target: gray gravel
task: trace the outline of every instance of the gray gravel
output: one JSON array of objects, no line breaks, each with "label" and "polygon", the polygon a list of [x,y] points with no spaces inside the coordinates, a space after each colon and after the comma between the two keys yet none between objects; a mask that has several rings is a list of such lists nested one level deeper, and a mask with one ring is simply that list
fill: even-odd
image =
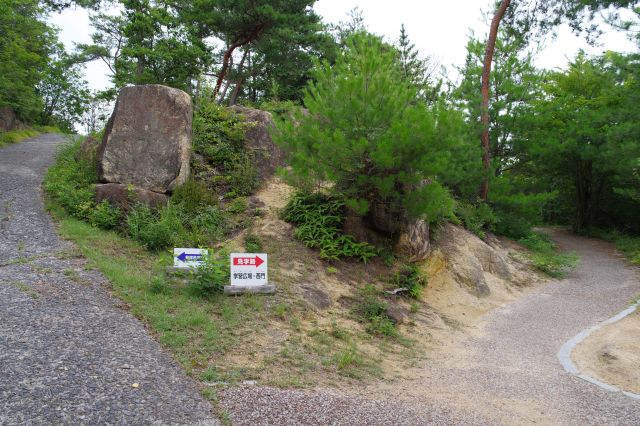
[{"label": "gray gravel", "polygon": [[106,281],[98,272],[85,271],[83,258],[74,257],[72,244],[59,240],[49,216],[43,209],[40,186],[46,167],[52,163],[56,147],[63,139],[56,135],[45,135],[0,149],[0,425],[25,424],[218,424],[210,404],[201,397],[195,383],[184,375],[180,368],[148,333],[143,324],[126,311],[126,307],[105,289]]},{"label": "gray gravel", "polygon": [[553,281],[518,300],[489,314],[481,337],[469,337],[461,343],[466,350],[453,356],[457,362],[429,361],[419,378],[404,384],[404,388],[386,396],[383,401],[368,400],[336,393],[291,391],[256,387],[241,387],[229,389],[221,394],[223,407],[227,409],[234,423],[241,425],[332,424],[340,425],[393,424],[479,424],[640,425],[640,402],[618,393],[611,393],[564,372],[556,356],[559,349],[566,341],[582,330],[606,319],[628,306],[632,298],[640,294],[640,280],[636,270],[629,266],[610,244],[555,231],[554,236],[564,249],[577,252],[582,258],[578,266],[565,280]]}]

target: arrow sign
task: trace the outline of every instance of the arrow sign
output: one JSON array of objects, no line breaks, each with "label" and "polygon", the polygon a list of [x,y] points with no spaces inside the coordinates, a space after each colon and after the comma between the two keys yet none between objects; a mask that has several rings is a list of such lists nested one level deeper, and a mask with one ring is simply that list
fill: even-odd
[{"label": "arrow sign", "polygon": [[203,263],[205,258],[208,254],[208,251],[205,249],[182,247],[184,248],[174,248],[173,253],[173,268],[189,269],[199,267]]},{"label": "arrow sign", "polygon": [[202,254],[198,253],[191,253],[187,254],[186,252],[183,252],[176,258],[183,262],[186,262],[188,258],[188,260],[197,260],[197,259],[202,257]]},{"label": "arrow sign", "polygon": [[236,266],[254,266],[257,268],[264,263],[264,260],[259,257],[260,256],[256,256],[254,257],[234,257],[233,260],[233,265]]}]

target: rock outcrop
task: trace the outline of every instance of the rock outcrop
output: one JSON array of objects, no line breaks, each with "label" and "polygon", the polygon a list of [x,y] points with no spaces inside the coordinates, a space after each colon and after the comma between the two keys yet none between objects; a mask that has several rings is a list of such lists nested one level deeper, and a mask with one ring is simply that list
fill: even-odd
[{"label": "rock outcrop", "polygon": [[273,142],[269,131],[274,127],[273,117],[270,112],[245,107],[235,106],[231,109],[241,115],[250,126],[246,133],[246,145],[247,150],[253,153],[255,166],[258,172],[258,177],[262,183],[274,174],[278,168],[285,166],[285,152]]},{"label": "rock outcrop", "polygon": [[450,224],[445,224],[438,231],[434,246],[442,252],[456,281],[467,288],[478,297],[483,297],[490,294],[490,289],[486,279],[487,273],[507,282],[516,281],[511,267],[502,251],[491,246],[463,228]]},{"label": "rock outcrop", "polygon": [[101,182],[127,185],[131,184],[142,189],[159,193],[168,193],[188,179],[192,134],[192,107],[190,95],[180,90],[159,85],[142,85],[123,88],[120,92],[112,115],[108,123],[98,155],[98,174]]},{"label": "rock outcrop", "polygon": [[4,108],[0,108],[0,130],[6,131],[10,131],[20,129],[24,127],[24,125],[18,119],[15,113],[12,108],[6,107],[2,107]]}]

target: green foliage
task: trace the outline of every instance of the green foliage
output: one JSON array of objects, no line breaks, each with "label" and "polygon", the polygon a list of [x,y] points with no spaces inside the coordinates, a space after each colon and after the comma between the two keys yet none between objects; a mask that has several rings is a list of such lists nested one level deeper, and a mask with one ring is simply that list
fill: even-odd
[{"label": "green foliage", "polygon": [[193,179],[189,179],[182,185],[178,187],[173,191],[171,199],[173,203],[181,208],[183,212],[189,215],[195,216],[207,210],[208,207],[217,205],[217,201],[214,194],[201,182]]},{"label": "green foliage", "polygon": [[54,198],[73,216],[82,220],[91,221],[92,216],[95,205],[92,186],[96,179],[96,172],[94,165],[77,160],[75,154],[79,150],[81,139],[61,146],[57,156],[56,163],[48,170],[44,187],[48,194]]},{"label": "green foliage", "polygon": [[196,160],[192,165],[196,179],[206,182],[211,187],[222,193],[233,191],[237,195],[250,195],[257,185],[257,175],[256,168],[252,165],[253,155],[245,149],[245,135],[249,126],[240,115],[207,99],[206,95],[201,98],[199,107],[194,117],[193,139],[194,151],[197,155]]},{"label": "green foliage", "polygon": [[398,332],[393,322],[387,314],[388,304],[380,299],[379,291],[373,285],[368,285],[359,291],[357,299],[359,299],[354,309],[354,313],[359,320],[365,323],[366,331],[374,335],[392,337],[398,337]]},{"label": "green foliage", "polygon": [[416,299],[420,297],[423,289],[427,285],[428,281],[426,277],[422,274],[416,265],[410,264],[403,264],[393,276],[391,283],[397,288],[407,288],[409,296]]},{"label": "green foliage", "polygon": [[210,256],[206,257],[202,263],[192,274],[190,281],[189,288],[192,293],[199,297],[209,297],[215,294],[223,291],[223,287],[228,284],[230,275],[229,259],[227,253],[222,252],[216,257]]},{"label": "green foliage", "polygon": [[51,57],[43,79],[38,83],[37,90],[43,101],[43,109],[38,119],[41,124],[55,125],[67,132],[73,132],[75,123],[79,123],[85,111],[90,94],[87,83],[82,76],[82,65],[73,62],[63,49],[60,45],[55,47],[54,53]]},{"label": "green foliage", "polygon": [[230,201],[226,207],[227,211],[233,214],[240,214],[245,212],[248,208],[248,203],[246,197],[238,197]]},{"label": "green foliage", "polygon": [[478,237],[483,238],[486,236],[485,231],[493,229],[497,219],[492,210],[487,204],[480,201],[476,204],[469,203],[464,201],[461,201],[456,204],[455,215],[463,223],[464,227],[478,236]]},{"label": "green foliage", "polygon": [[157,276],[152,278],[149,289],[153,294],[166,294],[170,291],[169,290],[168,286],[164,278],[160,276]]},{"label": "green foliage", "polygon": [[420,100],[429,103],[433,103],[438,99],[441,82],[432,81],[432,75],[434,72],[434,64],[431,58],[420,58],[419,53],[412,42],[410,41],[405,29],[404,24],[401,24],[400,35],[397,43],[397,47],[402,76],[404,80],[414,87]]},{"label": "green foliage", "polygon": [[274,138],[291,153],[289,163],[295,178],[310,187],[322,183],[330,182],[335,184],[335,190],[344,195],[346,204],[363,216],[367,213],[373,201],[384,203],[394,212],[411,217],[425,217],[432,222],[451,215],[454,203],[448,192],[439,182],[438,175],[450,167],[453,160],[449,155],[453,148],[462,143],[464,132],[462,117],[441,103],[428,108],[423,103],[416,103],[416,92],[402,77],[394,49],[382,43],[377,37],[360,33],[349,40],[347,47],[332,66],[325,62],[316,64],[313,73],[314,80],[306,89],[304,102],[309,113],[297,112],[294,118],[280,122]]},{"label": "green foliage", "polygon": [[22,130],[17,130],[6,132],[0,130],[0,147],[1,147],[7,144],[16,143],[28,138],[36,136],[41,133],[35,129],[24,129]]},{"label": "green foliage", "polygon": [[571,254],[558,253],[556,246],[552,241],[547,234],[537,232],[531,233],[527,236],[519,239],[518,242],[530,250],[530,259],[536,268],[550,276],[556,278],[561,278],[565,276],[567,272],[577,264],[579,258],[576,254]]},{"label": "green foliage", "polygon": [[298,193],[293,196],[285,207],[282,213],[283,220],[297,225],[294,235],[310,248],[320,248],[320,258],[327,260],[337,260],[341,258],[355,258],[365,263],[372,258],[378,255],[378,250],[374,247],[367,243],[358,243],[351,236],[342,234],[341,228],[344,221],[344,202],[339,198],[318,193],[307,194],[303,193]]},{"label": "green foliage", "polygon": [[48,57],[53,47],[57,41],[55,33],[45,22],[45,12],[38,0],[3,0],[0,4],[0,107],[11,107],[22,120],[30,122],[36,119],[42,108],[42,100],[35,88],[43,78],[49,61]]},{"label": "green foliage", "polygon": [[139,204],[130,211],[126,219],[127,227],[129,235],[134,239],[142,243],[146,247],[151,250],[157,250],[177,245],[186,233],[181,217],[181,212],[177,206],[172,203],[171,203],[157,211],[155,211],[144,205]]},{"label": "green foliage", "polygon": [[530,160],[529,179],[537,182],[538,187],[554,190],[557,196],[544,212],[547,218],[556,222],[571,223],[576,231],[596,227],[616,227],[639,231],[637,217],[640,212],[640,202],[632,197],[633,191],[625,191],[638,187],[633,177],[640,157],[639,125],[640,116],[636,107],[640,92],[640,66],[635,55],[623,55],[608,53],[601,57],[589,58],[581,53],[565,72],[555,72],[549,76],[549,83],[544,86],[545,95],[533,105],[527,124],[530,130],[529,139],[536,142],[526,145],[526,154]]},{"label": "green foliage", "polygon": [[119,223],[124,213],[118,208],[111,206],[108,201],[104,200],[97,204],[91,214],[90,223],[102,229],[111,229],[116,227]]}]

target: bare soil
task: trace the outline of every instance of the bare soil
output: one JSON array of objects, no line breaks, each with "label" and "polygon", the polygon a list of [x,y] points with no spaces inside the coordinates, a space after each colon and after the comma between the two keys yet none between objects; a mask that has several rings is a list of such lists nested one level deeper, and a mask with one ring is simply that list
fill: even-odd
[{"label": "bare soil", "polygon": [[633,393],[640,394],[640,312],[637,311],[619,321],[601,328],[593,333],[575,348],[572,357],[580,371],[599,380]]}]

